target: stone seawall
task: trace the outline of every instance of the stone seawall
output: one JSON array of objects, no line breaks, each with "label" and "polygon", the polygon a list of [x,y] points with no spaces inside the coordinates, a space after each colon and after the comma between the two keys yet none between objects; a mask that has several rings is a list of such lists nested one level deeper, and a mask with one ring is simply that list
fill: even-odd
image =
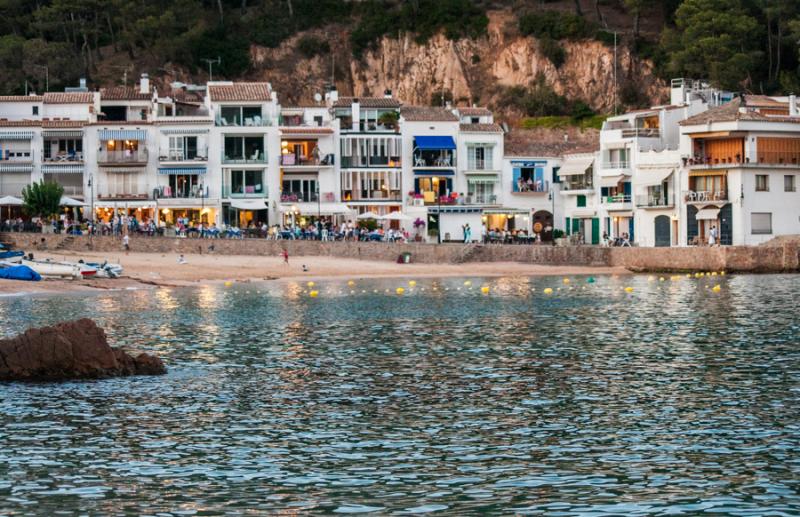
[{"label": "stone seawall", "polygon": [[[145,237],[130,237],[131,251],[167,254],[209,254],[211,245],[215,255],[242,255],[279,256],[284,248],[293,256],[329,256],[381,261],[395,261],[402,252],[410,252],[415,263],[518,262],[551,265],[598,266],[616,266],[638,271],[698,271],[723,270],[745,272],[777,272],[800,271],[800,245],[795,241],[776,246],[740,247],[642,248],[605,248],[593,246],[579,246],[563,247],[520,245],[471,245],[451,244],[393,243],[294,241],[269,241],[261,239],[219,239],[213,240],[189,238]],[[88,251],[121,253],[122,249],[121,239],[112,237],[89,237],[45,234],[0,233],[0,240],[28,252]]]}]

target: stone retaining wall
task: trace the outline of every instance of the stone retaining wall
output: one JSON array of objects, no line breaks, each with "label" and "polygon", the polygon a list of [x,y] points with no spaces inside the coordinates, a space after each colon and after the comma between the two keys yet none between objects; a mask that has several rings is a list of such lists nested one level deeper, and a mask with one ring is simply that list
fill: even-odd
[{"label": "stone retaining wall", "polygon": [[[279,256],[285,247],[291,256],[331,256],[380,261],[395,261],[402,252],[411,252],[413,262],[431,263],[501,262],[505,261],[554,265],[599,266],[618,266],[637,271],[681,271],[718,270],[758,272],[800,271],[800,245],[794,241],[779,246],[735,247],[647,248],[605,248],[593,246],[556,247],[544,245],[484,245],[397,243],[295,241],[269,241],[261,239],[206,239],[132,236],[130,240],[132,251],[171,254],[208,254],[212,245],[214,254]],[[26,251],[92,251],[118,253],[122,251],[121,238],[101,237],[73,236],[49,234],[0,233],[0,240]]]}]

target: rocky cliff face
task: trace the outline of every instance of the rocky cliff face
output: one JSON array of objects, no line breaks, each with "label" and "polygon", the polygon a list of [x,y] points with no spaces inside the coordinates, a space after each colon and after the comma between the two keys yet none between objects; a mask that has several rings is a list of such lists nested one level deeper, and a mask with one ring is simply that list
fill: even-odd
[{"label": "rocky cliff face", "polygon": [[[383,38],[373,51],[368,52],[360,59],[352,58],[344,29],[315,34],[330,41],[333,55],[308,59],[300,57],[293,48],[301,34],[276,49],[253,47],[252,56],[259,79],[271,81],[283,99],[293,102],[309,100],[329,82],[332,69],[336,68],[336,84],[341,94],[368,95],[381,95],[385,89],[391,89],[396,96],[407,103],[428,104],[445,90],[458,103],[474,103],[492,105],[500,86],[528,86],[541,72],[555,92],[570,98],[583,100],[599,112],[611,111],[613,104],[614,82],[614,49],[597,41],[561,42],[567,57],[561,68],[557,68],[538,50],[538,42],[533,38],[520,36],[516,30],[516,18],[509,12],[491,12],[487,37],[476,40],[461,39],[453,42],[440,34],[424,44],[417,44],[409,34],[398,38]],[[664,101],[667,86],[653,75],[651,63],[634,59],[627,50],[620,47],[618,51],[618,84],[626,78],[634,79],[642,97],[654,104]]]}]

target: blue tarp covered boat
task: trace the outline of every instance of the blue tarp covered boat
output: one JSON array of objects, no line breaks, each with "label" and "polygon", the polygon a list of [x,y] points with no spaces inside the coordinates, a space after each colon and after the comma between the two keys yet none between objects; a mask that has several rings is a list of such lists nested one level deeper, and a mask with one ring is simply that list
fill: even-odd
[{"label": "blue tarp covered boat", "polygon": [[37,281],[41,280],[41,275],[29,267],[24,265],[14,265],[16,266],[11,266],[0,269],[0,279],[24,280],[27,281]]}]

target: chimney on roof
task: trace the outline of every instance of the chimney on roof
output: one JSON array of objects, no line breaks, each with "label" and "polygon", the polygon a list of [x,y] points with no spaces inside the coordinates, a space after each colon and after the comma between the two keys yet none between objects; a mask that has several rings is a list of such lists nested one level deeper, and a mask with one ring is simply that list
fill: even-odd
[{"label": "chimney on roof", "polygon": [[358,98],[353,98],[351,104],[351,115],[353,127],[356,128],[360,126],[360,103]]},{"label": "chimney on roof", "polygon": [[80,78],[79,81],[79,89],[80,87],[82,91],[86,91],[87,87],[87,83],[86,78]]},{"label": "chimney on roof", "polygon": [[793,93],[789,95],[789,115],[793,117],[800,116],[800,112],[798,111],[797,98]]},{"label": "chimney on roof", "polygon": [[384,92],[384,98],[389,99],[393,98],[392,97],[392,90],[390,89],[386,89]]},{"label": "chimney on roof", "polygon": [[446,109],[451,110],[452,108],[452,103],[449,101],[448,100],[445,104]]},{"label": "chimney on roof", "polygon": [[145,94],[150,94],[150,88],[149,75],[146,73],[142,73],[140,77],[140,93]]}]

